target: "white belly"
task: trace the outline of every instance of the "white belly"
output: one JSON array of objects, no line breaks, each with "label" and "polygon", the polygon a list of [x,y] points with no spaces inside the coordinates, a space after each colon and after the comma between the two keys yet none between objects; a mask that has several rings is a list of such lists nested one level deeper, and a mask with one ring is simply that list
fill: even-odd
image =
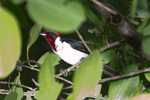
[{"label": "white belly", "polygon": [[54,51],[60,58],[69,64],[73,65],[80,61],[81,59],[87,57],[88,55],[88,54],[81,52],[72,48],[68,43],[64,42],[60,44],[60,42],[58,46],[56,42],[55,46],[56,44],[56,48],[57,52]]}]

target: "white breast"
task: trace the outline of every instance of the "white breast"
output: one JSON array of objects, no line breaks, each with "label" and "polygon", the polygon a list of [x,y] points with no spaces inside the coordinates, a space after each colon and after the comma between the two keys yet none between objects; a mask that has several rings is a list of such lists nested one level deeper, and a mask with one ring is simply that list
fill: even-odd
[{"label": "white breast", "polygon": [[60,58],[69,64],[73,65],[80,61],[81,59],[88,56],[88,54],[81,52],[72,48],[68,43],[64,42],[63,43],[61,42],[59,37],[55,40],[55,44],[57,52],[54,51]]}]

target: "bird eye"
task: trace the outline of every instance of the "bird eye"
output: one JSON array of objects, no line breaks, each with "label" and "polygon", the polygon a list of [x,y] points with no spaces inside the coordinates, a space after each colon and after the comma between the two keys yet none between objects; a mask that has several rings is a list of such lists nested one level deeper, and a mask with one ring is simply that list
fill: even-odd
[{"label": "bird eye", "polygon": [[50,32],[46,34],[49,36],[52,36],[52,33]]},{"label": "bird eye", "polygon": [[49,34],[50,35],[52,35],[51,31]]}]

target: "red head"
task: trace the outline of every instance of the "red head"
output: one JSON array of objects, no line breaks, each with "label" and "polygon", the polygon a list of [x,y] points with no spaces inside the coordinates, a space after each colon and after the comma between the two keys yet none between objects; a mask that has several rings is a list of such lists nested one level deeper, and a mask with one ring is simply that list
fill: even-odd
[{"label": "red head", "polygon": [[43,36],[44,36],[47,41],[50,45],[52,49],[56,52],[57,52],[55,46],[54,42],[56,41],[54,40],[58,37],[61,37],[61,35],[55,32],[51,31],[46,31],[42,33],[39,34]]}]

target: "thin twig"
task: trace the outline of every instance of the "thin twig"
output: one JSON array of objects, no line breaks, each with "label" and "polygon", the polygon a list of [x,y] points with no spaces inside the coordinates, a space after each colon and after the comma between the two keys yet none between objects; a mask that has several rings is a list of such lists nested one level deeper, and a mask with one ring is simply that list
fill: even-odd
[{"label": "thin twig", "polygon": [[39,71],[41,71],[39,69],[32,67],[26,65],[18,64],[19,66],[30,69],[30,70]]},{"label": "thin twig", "polygon": [[11,77],[10,75],[8,82],[8,86],[9,90],[11,90],[9,82],[10,82]]},{"label": "thin twig", "polygon": [[150,68],[145,68],[147,69],[142,69],[137,71],[131,72],[130,73],[117,76],[115,76],[103,79],[99,80],[98,84],[99,83],[103,83],[109,81],[116,80],[124,78],[129,77],[143,73],[145,73],[150,72]]},{"label": "thin twig", "polygon": [[135,18],[144,19],[146,18],[144,17],[134,15]]},{"label": "thin twig", "polygon": [[10,92],[10,90],[0,89],[0,94],[9,94]]},{"label": "thin twig", "polygon": [[109,100],[111,99],[103,98],[105,97],[93,96],[88,96],[86,97],[97,99],[105,100]]},{"label": "thin twig", "polygon": [[28,89],[32,91],[35,91],[33,88],[25,85],[12,82],[8,82],[0,81],[0,84],[9,84],[14,85]]},{"label": "thin twig", "polygon": [[79,60],[79,62],[74,65],[73,65],[70,67],[66,69],[60,73],[54,76],[58,76],[59,77],[65,74],[66,73],[70,72],[70,71],[78,66],[81,62]]},{"label": "thin twig", "polygon": [[67,86],[69,87],[64,87],[62,90],[70,89],[74,87],[72,86]]},{"label": "thin twig", "polygon": [[[54,77],[64,81],[65,82],[69,83],[70,84],[72,85],[73,83],[71,81],[65,79],[64,78],[60,77],[61,75],[60,76],[54,75]],[[27,68],[31,70],[34,70],[39,72],[40,70],[33,67],[31,67],[26,65],[18,65],[28,69]],[[69,68],[67,72],[69,72],[70,70]],[[62,73],[62,75],[65,73]],[[73,69],[74,69],[74,68]],[[66,72],[65,72],[66,73]],[[61,73],[60,73],[61,74]],[[32,81],[33,81],[33,80]]]},{"label": "thin twig", "polygon": [[33,79],[32,78],[33,83],[34,83],[38,88],[40,84]]},{"label": "thin twig", "polygon": [[16,62],[19,64],[23,64],[28,63],[28,62],[37,64],[38,66],[42,65],[34,60],[30,60],[28,61]]},{"label": "thin twig", "polygon": [[[0,89],[0,94],[6,95],[10,93],[11,91],[10,90]],[[34,96],[35,92],[36,91],[31,91],[31,96]],[[24,96],[26,96],[27,92],[24,92]]]},{"label": "thin twig", "polygon": [[125,41],[123,40],[119,41],[118,41],[110,43],[103,47],[99,49],[99,52],[102,52],[108,49],[113,47],[118,46],[123,42]]},{"label": "thin twig", "polygon": [[140,23],[134,20],[124,17],[126,20],[135,25],[138,26],[140,25]]},{"label": "thin twig", "polygon": [[65,95],[69,95],[73,96],[73,94],[65,92],[61,92]]},{"label": "thin twig", "polygon": [[91,55],[92,52],[85,42],[83,38],[77,29],[75,29],[76,32],[79,37],[83,43],[86,48],[89,52]]},{"label": "thin twig", "polygon": [[[84,97],[87,98],[87,97],[90,98],[98,99],[105,100],[111,100],[103,97],[95,96],[89,96],[91,95]],[[65,95],[69,95],[74,96],[74,94],[69,93],[65,92],[61,92]]]},{"label": "thin twig", "polygon": [[117,15],[119,13],[117,12],[114,10],[113,10],[110,8],[106,6],[100,2],[99,2],[96,0],[89,0],[92,2],[96,4],[104,9],[114,15]]},{"label": "thin twig", "polygon": [[62,80],[65,82],[71,84],[72,85],[74,84],[70,81],[58,76],[54,75],[55,78]]}]

